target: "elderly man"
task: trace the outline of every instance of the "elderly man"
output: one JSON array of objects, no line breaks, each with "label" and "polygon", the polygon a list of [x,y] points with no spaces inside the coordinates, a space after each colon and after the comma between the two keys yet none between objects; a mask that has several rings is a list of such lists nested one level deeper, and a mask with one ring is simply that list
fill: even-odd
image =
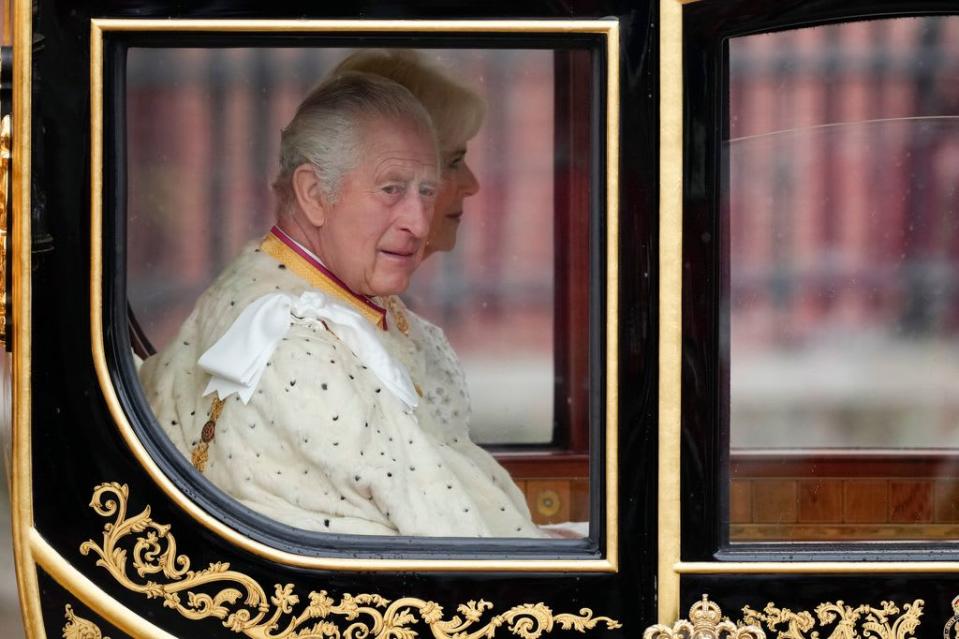
[{"label": "elderly man", "polygon": [[204,293],[171,346],[145,362],[140,374],[157,418],[178,448],[217,486],[251,508],[290,526],[328,532],[391,535],[493,536],[538,536],[520,491],[493,458],[472,443],[458,409],[466,396],[463,375],[442,333],[392,303],[390,296],[404,291],[424,252],[438,179],[437,147],[428,115],[407,90],[387,79],[347,72],[322,84],[306,98],[282,136],[276,225],[262,241],[247,248]]}]

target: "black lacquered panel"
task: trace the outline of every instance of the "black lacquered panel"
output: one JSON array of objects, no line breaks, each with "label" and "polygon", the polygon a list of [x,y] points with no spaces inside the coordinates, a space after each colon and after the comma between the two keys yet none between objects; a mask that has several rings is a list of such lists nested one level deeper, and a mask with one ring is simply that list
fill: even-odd
[{"label": "black lacquered panel", "polygon": [[62,629],[65,637],[84,637],[107,636],[114,639],[132,636],[122,632],[106,621],[95,611],[83,604],[76,594],[64,589],[53,577],[41,570],[38,575],[42,604],[42,611],[46,627],[52,629]]},{"label": "black lacquered panel", "polygon": [[[89,505],[96,486],[108,481],[128,486],[127,518],[150,508],[151,521],[169,528],[160,545],[176,540],[176,553],[188,558],[194,571],[225,561],[241,577],[239,590],[256,583],[270,600],[278,584],[299,598],[295,611],[307,606],[311,594],[325,591],[335,604],[349,593],[377,595],[389,601],[409,596],[437,603],[448,620],[460,604],[482,599],[492,603],[472,629],[518,605],[542,603],[553,615],[589,609],[622,622],[622,629],[594,630],[597,636],[633,636],[652,619],[654,606],[656,434],[656,346],[656,181],[657,105],[655,8],[645,3],[591,2],[515,4],[497,3],[463,8],[447,3],[383,3],[314,9],[307,15],[301,5],[204,4],[152,3],[103,2],[79,8],[74,3],[40,2],[34,24],[38,44],[34,59],[34,191],[35,229],[46,229],[49,241],[34,255],[32,357],[34,511],[38,530],[51,545],[98,586],[138,613],[176,636],[237,636],[217,619],[193,621],[161,602],[120,584],[104,568],[96,566],[96,548],[80,553],[83,542],[104,545],[104,526],[117,518],[99,514]],[[110,415],[94,373],[89,325],[90,219],[90,176],[89,35],[91,18],[303,18],[601,18],[618,17],[621,30],[621,128],[620,205],[619,217],[620,303],[619,333],[620,417],[620,470],[619,574],[415,573],[325,572],[291,568],[242,551],[200,525],[166,496],[130,453]],[[332,543],[314,554],[440,558],[486,556],[554,559],[599,556],[601,547],[559,541],[555,546],[505,541],[485,548],[473,541],[367,543],[344,540],[342,547]],[[128,327],[116,301],[125,284],[120,267],[124,240],[121,225],[107,224],[102,240],[105,300],[103,333],[114,377],[131,376],[132,368],[115,365],[127,356]],[[215,500],[197,484],[182,483],[181,490],[203,508],[214,508]],[[127,573],[141,584],[149,579],[169,584],[185,577],[156,574],[138,577],[128,561]],[[112,172],[106,178],[105,212],[120,200]],[[232,527],[250,532],[252,519],[219,514]],[[131,397],[122,397],[133,420],[147,415]],[[528,46],[530,42],[521,35],[500,38],[500,45]],[[287,538],[280,548],[302,550],[302,540]],[[455,46],[463,40],[436,38],[434,44]],[[120,110],[119,96],[108,93],[108,103]],[[124,544],[138,539],[139,531],[122,538]],[[173,47],[176,40],[168,35],[162,44]],[[429,607],[416,614],[435,618]],[[121,70],[107,66],[107,79]],[[244,36],[243,44],[255,44],[255,38]],[[112,133],[108,124],[103,131],[108,142]]]}]

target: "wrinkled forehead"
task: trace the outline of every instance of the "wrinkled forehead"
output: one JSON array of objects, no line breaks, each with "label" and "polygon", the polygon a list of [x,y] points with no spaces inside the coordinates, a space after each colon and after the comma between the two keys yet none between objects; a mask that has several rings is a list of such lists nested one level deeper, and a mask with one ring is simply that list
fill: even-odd
[{"label": "wrinkled forehead", "polygon": [[376,158],[378,163],[388,157],[398,161],[407,161],[411,166],[418,163],[427,168],[438,169],[440,162],[440,153],[435,133],[430,125],[409,116],[389,118],[381,116],[361,119],[357,125],[359,133],[360,147],[363,159]]}]

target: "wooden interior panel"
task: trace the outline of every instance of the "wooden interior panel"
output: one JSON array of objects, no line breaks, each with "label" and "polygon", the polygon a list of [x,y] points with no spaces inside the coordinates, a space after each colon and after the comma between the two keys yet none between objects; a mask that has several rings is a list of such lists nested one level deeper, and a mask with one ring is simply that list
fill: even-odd
[{"label": "wooden interior panel", "polygon": [[[589,456],[584,453],[570,453],[561,449],[524,452],[499,452],[494,456],[509,472],[526,496],[534,522],[538,524],[587,521],[589,517]],[[544,491],[553,491],[561,502],[558,512],[551,512],[552,508],[544,503]]]},{"label": "wooden interior panel", "polygon": [[752,504],[751,481],[739,479],[731,481],[730,516],[731,523],[748,523],[752,521]]},{"label": "wooden interior panel", "polygon": [[729,500],[730,538],[732,542],[810,540],[827,541],[959,539],[959,481],[948,474],[956,465],[952,454],[837,453],[801,454],[792,455],[734,454],[732,458]]},{"label": "wooden interior panel", "polygon": [[888,487],[887,482],[880,480],[848,480],[843,483],[844,503],[843,520],[847,522],[872,522],[881,523],[887,521],[888,509]]},{"label": "wooden interior panel", "polygon": [[935,515],[937,521],[951,522],[955,522],[959,521],[959,481],[952,480],[937,482],[935,489]]},{"label": "wooden interior panel", "polygon": [[798,520],[798,494],[797,481],[793,479],[769,479],[769,480],[753,484],[754,495],[753,506],[753,520],[760,523],[779,523],[794,522]]},{"label": "wooden interior panel", "polygon": [[889,482],[889,521],[900,523],[907,522],[931,522],[933,518],[933,494],[934,486],[933,482],[926,480],[898,480]]},{"label": "wooden interior panel", "polygon": [[841,522],[843,514],[843,503],[842,482],[838,480],[801,480],[799,484],[799,521],[806,522]]}]

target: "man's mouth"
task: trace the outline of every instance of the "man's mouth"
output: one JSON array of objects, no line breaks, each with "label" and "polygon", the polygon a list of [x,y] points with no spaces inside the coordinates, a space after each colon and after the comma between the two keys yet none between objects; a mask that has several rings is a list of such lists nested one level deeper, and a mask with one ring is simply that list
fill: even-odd
[{"label": "man's mouth", "polygon": [[380,252],[388,256],[398,258],[404,259],[413,257],[417,254],[417,250],[413,249],[392,250],[386,249],[380,249]]},{"label": "man's mouth", "polygon": [[461,210],[446,215],[447,219],[459,220],[463,215],[463,211]]}]

